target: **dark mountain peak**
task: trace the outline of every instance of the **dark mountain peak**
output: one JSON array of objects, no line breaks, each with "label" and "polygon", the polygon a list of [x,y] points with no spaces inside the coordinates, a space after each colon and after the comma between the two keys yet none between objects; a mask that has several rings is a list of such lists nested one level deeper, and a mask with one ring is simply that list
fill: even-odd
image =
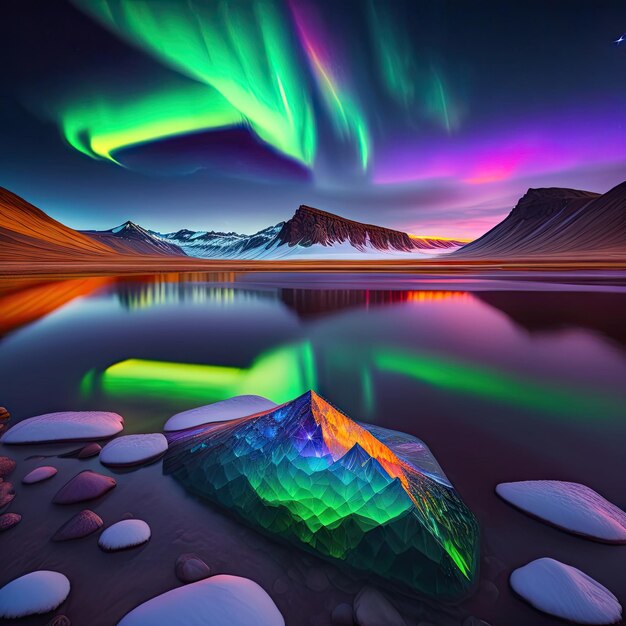
[{"label": "dark mountain peak", "polygon": [[582,254],[594,259],[622,258],[626,252],[626,181],[604,194],[565,188],[531,188],[521,198],[506,218],[480,238],[465,246],[455,253],[459,257],[479,257],[493,259],[548,257],[555,257],[579,260]]},{"label": "dark mountain peak", "polygon": [[136,253],[150,255],[164,255],[187,256],[181,248],[174,244],[166,241],[135,223],[129,220],[118,226],[104,231],[82,231],[88,236],[97,241],[104,243],[114,250],[125,253]]},{"label": "dark mountain peak", "polygon": [[145,229],[132,221],[128,220],[120,225],[111,229],[108,231],[117,234],[129,234],[133,233],[146,234],[150,235]]},{"label": "dark mountain peak", "polygon": [[297,245],[308,247],[317,244],[328,246],[338,243],[348,242],[360,251],[364,251],[368,246],[378,250],[392,250],[411,251],[417,247],[407,233],[369,224],[358,222],[306,205],[300,205],[291,219],[284,223],[278,235],[279,244],[293,246]]},{"label": "dark mountain peak", "polygon": [[600,194],[588,191],[565,188],[529,188],[526,193],[522,196],[511,212],[511,217],[526,219],[530,218],[546,216],[565,207],[572,202],[579,204],[581,200],[586,201],[599,197]]}]

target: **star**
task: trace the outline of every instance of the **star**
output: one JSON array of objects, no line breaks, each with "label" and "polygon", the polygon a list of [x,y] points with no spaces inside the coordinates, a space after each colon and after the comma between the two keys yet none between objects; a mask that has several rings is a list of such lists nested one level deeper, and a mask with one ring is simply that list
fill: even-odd
[{"label": "star", "polygon": [[625,41],[626,41],[626,33],[624,33],[617,39],[613,42],[618,46]]}]

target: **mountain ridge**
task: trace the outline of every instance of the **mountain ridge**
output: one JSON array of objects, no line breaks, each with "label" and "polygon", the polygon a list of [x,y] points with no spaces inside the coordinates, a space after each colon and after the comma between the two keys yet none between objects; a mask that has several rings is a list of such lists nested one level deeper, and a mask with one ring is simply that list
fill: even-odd
[{"label": "mountain ridge", "polygon": [[415,237],[401,231],[348,219],[333,213],[305,205],[300,205],[291,218],[250,235],[229,232],[180,230],[173,233],[162,234],[151,231],[155,236],[176,244],[191,256],[206,258],[241,258],[246,259],[261,258],[274,259],[303,254],[309,255],[318,254],[322,257],[328,254],[345,255],[399,253],[418,253],[422,251],[438,251],[455,248],[464,245],[465,241],[432,237]]},{"label": "mountain ridge", "polygon": [[482,236],[452,253],[451,257],[473,259],[558,258],[581,257],[626,258],[626,181],[603,194],[566,188],[530,188],[520,199],[506,218]]},{"label": "mountain ridge", "polygon": [[50,217],[43,211],[9,190],[0,186],[0,261],[29,261],[33,260],[52,261],[74,256],[79,259],[91,257],[105,258],[116,254],[111,248],[94,240]]}]

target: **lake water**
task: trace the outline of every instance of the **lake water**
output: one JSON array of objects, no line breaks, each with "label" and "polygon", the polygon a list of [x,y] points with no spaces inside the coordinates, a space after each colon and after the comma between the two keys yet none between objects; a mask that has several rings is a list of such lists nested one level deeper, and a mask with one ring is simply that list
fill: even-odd
[{"label": "lake water", "polygon": [[[582,481],[621,507],[626,507],[622,476],[626,475],[626,284],[625,275],[546,275],[466,276],[247,274],[226,273],[119,278],[101,277],[43,281],[3,281],[0,285],[0,399],[16,420],[54,410],[95,409],[116,411],[126,418],[125,433],[156,432],[173,413],[242,393],[257,393],[282,403],[312,388],[355,419],[414,434],[429,445],[455,487],[479,519],[483,536],[483,583],[475,598],[439,617],[441,623],[459,623],[468,613],[501,625],[556,624],[513,597],[506,584],[510,571],[537,557],[550,556],[581,568],[626,601],[626,580],[622,574],[626,547],[607,546],[571,536],[524,516],[495,497],[494,486],[501,481],[545,478]],[[35,568],[59,569],[72,578],[73,590],[63,610],[76,623],[111,624],[140,601],[177,585],[172,564],[180,552],[199,552],[216,571],[249,576],[267,588],[290,624],[325,624],[335,603],[350,600],[353,588],[325,566],[270,541],[189,496],[157,464],[117,476],[118,488],[92,507],[110,524],[128,513],[147,520],[153,528],[153,540],[142,549],[114,555],[100,553],[94,537],[69,544],[52,544],[48,538],[73,510],[48,504],[58,487],[80,469],[102,469],[97,460],[47,459],[61,471],[49,483],[23,488],[18,479],[42,459],[76,446],[0,447],[20,463],[13,478],[18,495],[8,509],[25,515],[19,526],[0,536],[0,584]],[[322,568],[331,581],[325,589],[313,589],[306,577],[310,568]],[[411,624],[423,618],[416,601],[398,599]],[[24,622],[46,624],[49,617]]]}]

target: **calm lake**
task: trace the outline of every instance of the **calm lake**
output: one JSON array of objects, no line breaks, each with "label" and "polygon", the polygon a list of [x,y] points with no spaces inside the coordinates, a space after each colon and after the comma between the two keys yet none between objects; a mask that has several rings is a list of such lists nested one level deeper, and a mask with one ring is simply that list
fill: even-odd
[{"label": "calm lake", "polygon": [[[619,506],[625,508],[626,442],[626,276],[548,275],[467,276],[248,274],[223,273],[122,278],[98,277],[34,282],[4,280],[0,294],[0,405],[7,406],[14,420],[57,410],[101,409],[123,414],[126,433],[157,432],[173,413],[243,393],[255,393],[283,403],[312,388],[353,418],[410,433],[424,439],[482,526],[484,586],[461,609],[497,625],[559,624],[513,597],[507,586],[509,572],[535,558],[549,556],[582,569],[624,600],[626,593],[623,565],[626,547],[603,545],[569,535],[525,516],[498,499],[493,488],[501,481],[545,478],[578,481],[592,487]],[[171,477],[162,475],[159,463],[117,476],[118,488],[92,507],[109,524],[129,513],[151,524],[154,539],[141,549],[113,555],[99,552],[96,537],[55,545],[48,538],[79,506],[64,508],[49,503],[56,490],[79,469],[106,471],[95,459],[87,461],[55,457],[76,445],[0,447],[20,463],[12,479],[18,495],[8,509],[25,516],[18,527],[0,536],[0,585],[34,568],[60,569],[72,579],[73,591],[63,610],[77,624],[113,624],[138,603],[177,585],[172,565],[180,552],[200,552],[214,571],[250,576],[267,589],[290,624],[326,624],[333,606],[350,599],[353,590],[326,570],[329,581],[324,589],[307,581],[307,569],[327,567],[263,538],[188,495]],[[49,482],[25,488],[18,481],[47,455],[60,474]],[[461,623],[456,612],[440,616],[441,624]],[[49,615],[23,623],[46,624]],[[418,613],[406,623],[420,623]]]}]

